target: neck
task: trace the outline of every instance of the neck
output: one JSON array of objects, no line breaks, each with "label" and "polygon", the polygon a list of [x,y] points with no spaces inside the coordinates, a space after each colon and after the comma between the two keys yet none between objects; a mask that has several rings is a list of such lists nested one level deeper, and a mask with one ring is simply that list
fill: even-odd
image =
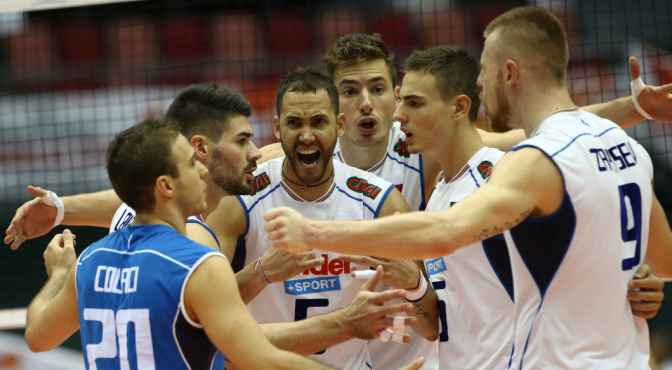
[{"label": "neck", "polygon": [[543,90],[535,89],[524,95],[519,101],[516,114],[514,119],[522,125],[527,137],[531,136],[545,119],[557,112],[573,110],[578,108],[572,100],[566,86],[554,88],[548,88]]},{"label": "neck", "polygon": [[390,131],[385,135],[385,139],[371,145],[359,145],[343,137],[339,138],[339,142],[341,150],[341,154],[345,163],[349,165],[363,170],[367,170],[383,160],[386,154],[390,136]]},{"label": "neck", "polygon": [[446,181],[452,180],[464,167],[469,160],[479,150],[484,147],[483,142],[473,123],[467,120],[463,121],[465,122],[460,123],[452,139],[443,139],[444,146],[434,151],[441,154],[437,161],[441,166],[443,177]]},{"label": "neck", "polygon": [[207,181],[206,192],[206,199],[207,207],[205,211],[201,214],[204,219],[211,213],[216,209],[221,199],[228,194],[220,188],[208,177]]},{"label": "neck", "polygon": [[283,162],[282,171],[282,177],[283,181],[293,192],[304,200],[311,201],[319,198],[329,190],[333,184],[334,174],[333,162],[330,157],[323,179],[313,184],[306,184],[297,177],[286,158]]},{"label": "neck", "polygon": [[162,206],[155,206],[154,210],[150,212],[141,212],[136,215],[134,223],[139,225],[160,224],[169,226],[173,228],[181,234],[186,234],[186,219],[187,215],[183,215],[177,208],[170,204],[165,204]]}]

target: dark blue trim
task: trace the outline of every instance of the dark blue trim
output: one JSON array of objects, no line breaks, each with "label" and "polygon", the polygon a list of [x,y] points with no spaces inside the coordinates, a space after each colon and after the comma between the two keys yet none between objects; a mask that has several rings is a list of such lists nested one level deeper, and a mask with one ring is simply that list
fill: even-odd
[{"label": "dark blue trim", "polygon": [[589,123],[585,122],[582,118],[579,118],[580,122],[584,125],[588,127],[591,127]]},{"label": "dark blue trim", "polygon": [[512,343],[512,346],[508,363],[507,368],[507,370],[511,368],[513,357],[515,353],[515,333],[514,335],[514,339]]},{"label": "dark blue trim", "polygon": [[361,203],[375,215],[376,215],[376,211],[371,208],[363,199],[357,198],[349,194],[338,186],[339,185],[336,185],[336,189],[344,194],[348,197],[356,201]]},{"label": "dark blue trim", "polygon": [[597,135],[596,136],[596,137],[600,137],[602,136],[608,132],[614,129],[621,128],[616,126],[605,130],[601,133]]},{"label": "dark blue trim", "polygon": [[[245,214],[245,230],[241,237],[245,237],[248,234],[250,221],[249,220],[249,213],[251,212],[251,208],[248,210],[243,200],[242,201],[242,196],[238,195],[235,196],[239,202]],[[254,204],[256,205],[256,201]],[[267,193],[265,196],[268,195]]]},{"label": "dark blue trim", "polygon": [[408,168],[421,174],[422,172],[421,170],[410,165],[398,159],[393,157],[388,153],[387,152],[386,157]]},{"label": "dark blue trim", "polygon": [[[587,136],[600,137],[612,130],[619,128],[618,126],[614,126],[607,129],[596,135],[589,133],[582,133],[576,136],[570,140],[571,141],[554,153],[548,156],[552,158],[568,148],[572,144],[579,138],[583,136]],[[510,151],[516,151],[523,148],[528,147],[532,147],[537,148],[541,150],[537,145],[532,144],[522,143],[521,145],[515,146]]]},{"label": "dark blue trim", "polygon": [[543,305],[543,296],[542,299],[535,314],[526,339],[524,347],[519,366],[519,370],[522,370],[524,362],[524,359],[529,342],[532,332],[534,329],[534,325],[537,319],[537,315],[538,315]]},{"label": "dark blue trim", "polygon": [[424,211],[426,207],[427,202],[425,198],[425,187],[424,170],[424,166],[423,157],[421,153],[418,153],[420,170],[420,182],[421,190],[420,188],[421,194],[421,202],[419,206],[419,210]]},{"label": "dark blue trim", "polygon": [[214,231],[205,223],[199,220],[192,219],[188,219],[186,223],[189,224],[196,224],[200,225],[204,228],[205,228],[215,241],[217,245],[218,251],[221,247],[221,245],[220,241]]},{"label": "dark blue trim", "polygon": [[393,186],[395,185],[390,185],[383,195],[383,196],[378,205],[374,213],[374,217],[376,217],[377,218],[381,209],[390,193],[393,189],[397,189]]},{"label": "dark blue trim", "polygon": [[262,200],[276,190],[281,186],[281,183],[278,183],[275,187],[270,190],[265,194],[257,199],[257,200],[253,202],[251,206],[247,209],[247,213],[251,213],[254,207]]},{"label": "dark blue trim", "polygon": [[477,187],[480,188],[480,185],[473,173],[472,169],[470,167],[469,170],[468,169],[470,175],[474,182]]},{"label": "dark blue trim", "polygon": [[483,251],[493,271],[507,293],[512,302],[515,302],[514,293],[514,288],[511,262],[507,246],[503,234],[499,234],[482,241],[482,245]]}]

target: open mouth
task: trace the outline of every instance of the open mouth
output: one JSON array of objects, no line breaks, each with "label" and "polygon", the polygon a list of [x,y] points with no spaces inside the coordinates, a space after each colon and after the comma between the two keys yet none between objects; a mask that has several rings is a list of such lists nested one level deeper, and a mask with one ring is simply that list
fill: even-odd
[{"label": "open mouth", "polygon": [[320,157],[320,152],[318,151],[313,151],[311,152],[297,152],[297,157],[302,164],[311,165],[317,163]]},{"label": "open mouth", "polygon": [[374,132],[377,125],[377,121],[374,117],[366,116],[361,118],[357,121],[357,126],[360,130],[361,131],[365,133],[370,133]]}]

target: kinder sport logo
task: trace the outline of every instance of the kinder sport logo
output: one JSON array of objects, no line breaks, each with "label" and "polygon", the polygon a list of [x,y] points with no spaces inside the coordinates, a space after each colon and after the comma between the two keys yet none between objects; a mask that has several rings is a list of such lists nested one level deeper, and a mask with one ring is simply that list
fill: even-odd
[{"label": "kinder sport logo", "polygon": [[322,265],[304,271],[300,276],[310,276],[310,277],[288,280],[284,281],[285,293],[291,295],[301,295],[311,293],[341,290],[340,275],[346,275],[352,273],[351,262],[337,258],[329,258],[329,254],[322,254],[323,260]]}]

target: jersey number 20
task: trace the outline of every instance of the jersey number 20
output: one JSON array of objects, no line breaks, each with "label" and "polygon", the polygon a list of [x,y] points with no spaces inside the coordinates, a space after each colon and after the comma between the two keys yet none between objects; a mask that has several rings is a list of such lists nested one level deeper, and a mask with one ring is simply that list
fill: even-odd
[{"label": "jersey number 20", "polygon": [[[96,359],[109,359],[120,358],[120,370],[130,370],[130,363],[128,357],[128,342],[127,331],[129,324],[133,323],[135,330],[136,353],[143,349],[144,353],[137,358],[137,369],[155,370],[155,366],[148,309],[123,309],[116,312],[110,309],[100,309],[86,308],[83,312],[84,320],[102,323],[102,338],[99,343],[86,345],[86,357],[90,370],[97,370]],[[117,355],[117,344],[120,352]]]}]

